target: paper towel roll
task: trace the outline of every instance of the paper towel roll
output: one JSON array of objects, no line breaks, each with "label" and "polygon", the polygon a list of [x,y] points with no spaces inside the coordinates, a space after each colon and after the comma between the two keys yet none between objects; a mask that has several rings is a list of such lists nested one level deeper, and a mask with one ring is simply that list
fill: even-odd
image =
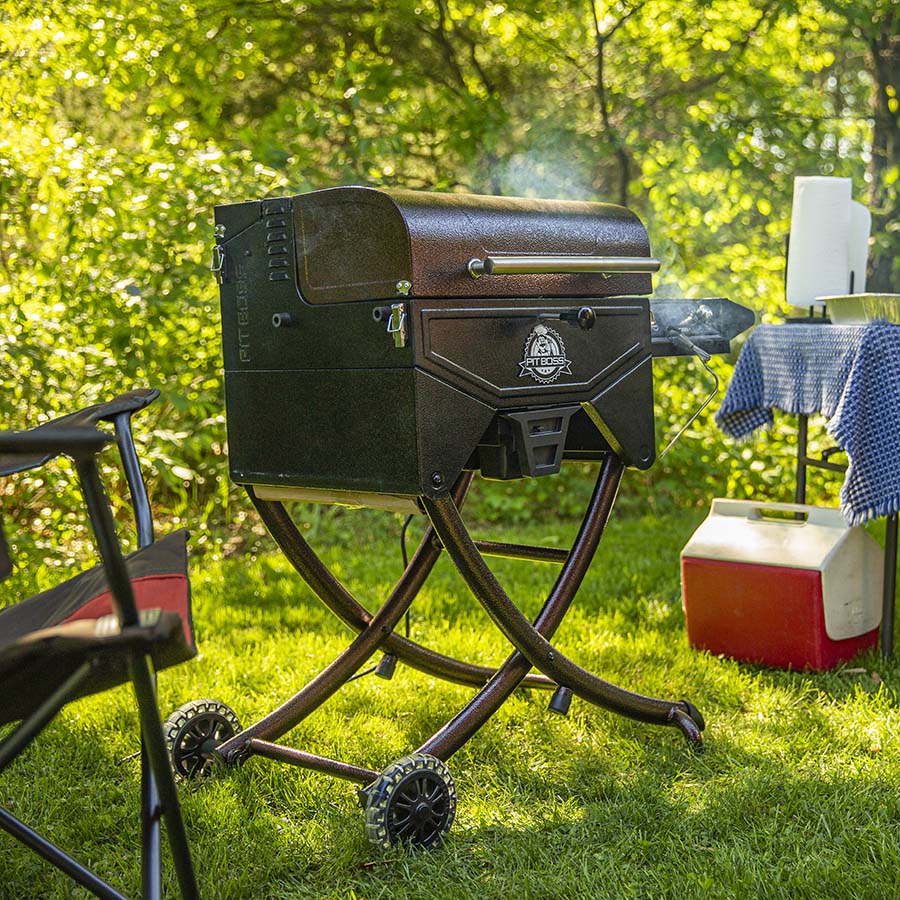
[{"label": "paper towel roll", "polygon": [[849,270],[851,180],[847,178],[817,176],[795,177],[786,281],[787,301],[793,305],[803,307],[822,304],[816,297],[846,293],[849,289]]},{"label": "paper towel roll", "polygon": [[865,205],[855,201],[851,201],[850,210],[849,239],[849,250],[848,259],[849,269],[853,274],[853,293],[864,293],[866,286],[866,273],[868,253],[868,247],[871,225],[871,213]]}]

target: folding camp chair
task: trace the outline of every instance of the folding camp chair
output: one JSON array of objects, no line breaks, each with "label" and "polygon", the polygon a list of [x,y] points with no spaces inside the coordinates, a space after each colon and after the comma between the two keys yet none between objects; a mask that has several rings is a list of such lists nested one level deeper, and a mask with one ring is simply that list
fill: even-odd
[{"label": "folding camp chair", "polygon": [[[164,819],[182,900],[198,897],[195,877],[162,730],[156,698],[155,671],[195,655],[190,616],[185,532],[180,530],[154,543],[151,512],[131,432],[131,416],[158,396],[157,390],[139,389],[24,432],[0,432],[0,476],[39,467],[62,453],[73,459],[102,564],[44,592],[0,611],[0,725],[20,723],[0,741],[0,773],[24,751],[68,701],[131,681],[137,698],[142,742],[142,898],[156,900],[162,896],[160,823]],[[136,517],[139,551],[123,559],[112,514],[100,476],[97,455],[114,436],[95,427],[101,421],[112,422]],[[122,900],[123,895],[89,869],[5,810],[0,808],[0,827],[101,899]],[[6,539],[0,540],[0,579],[12,570]]]}]

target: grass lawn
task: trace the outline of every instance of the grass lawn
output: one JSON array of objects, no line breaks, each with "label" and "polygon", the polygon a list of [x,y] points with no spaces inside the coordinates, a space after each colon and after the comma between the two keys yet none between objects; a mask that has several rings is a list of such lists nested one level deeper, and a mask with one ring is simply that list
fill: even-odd
[{"label": "grass lawn", "polygon": [[[875,652],[827,675],[766,671],[688,649],[679,592],[678,552],[704,514],[686,511],[663,519],[613,518],[584,586],[558,636],[561,649],[613,683],[653,696],[692,699],[706,716],[706,754],[694,756],[678,731],[626,720],[576,700],[565,719],[546,712],[547,693],[519,693],[450,763],[460,797],[456,821],[443,848],[432,854],[375,850],[367,843],[353,785],[257,758],[199,785],[181,784],[181,794],[204,898],[453,898],[657,898],[894,898],[900,878],[900,768],[897,660],[885,665]],[[193,582],[200,659],[160,675],[163,711],[200,696],[227,701],[247,724],[286,698],[346,645],[348,632],[306,589],[274,550],[255,557],[194,564]],[[0,803],[82,857],[133,896],[138,887],[137,761],[116,763],[134,750],[131,695],[121,689],[71,705],[34,747],[0,778]],[[466,702],[472,691],[399,667],[393,681],[359,678],[284,739],[288,744],[378,769],[412,749]],[[502,661],[508,649],[444,558],[413,608],[413,638],[483,664]],[[322,527],[315,542],[340,576],[372,607],[400,571],[396,519],[364,512]],[[41,861],[0,833],[0,896],[5,900],[83,896]],[[491,566],[528,614],[535,614],[557,570],[550,566],[494,559]],[[574,529],[538,512],[531,530],[505,536],[565,546]]]}]

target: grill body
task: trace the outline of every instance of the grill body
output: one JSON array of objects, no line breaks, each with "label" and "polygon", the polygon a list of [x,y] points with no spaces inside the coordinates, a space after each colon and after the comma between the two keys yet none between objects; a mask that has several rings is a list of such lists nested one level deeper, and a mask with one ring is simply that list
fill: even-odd
[{"label": "grill body", "polygon": [[650,275],[645,272],[471,275],[471,259],[619,257],[650,260],[646,229],[632,212],[613,205],[435,194],[348,187],[217,207],[216,215],[231,476],[241,484],[304,489],[332,498],[444,496],[464,468],[502,479],[552,474],[564,458],[599,458],[612,449],[628,465],[647,469],[655,458],[651,361]]}]

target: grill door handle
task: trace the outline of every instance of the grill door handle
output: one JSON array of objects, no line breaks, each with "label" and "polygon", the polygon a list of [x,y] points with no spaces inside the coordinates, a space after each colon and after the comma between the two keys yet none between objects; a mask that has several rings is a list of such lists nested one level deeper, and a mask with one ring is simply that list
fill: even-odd
[{"label": "grill door handle", "polygon": [[650,273],[658,271],[661,265],[658,259],[646,257],[570,256],[561,255],[513,255],[509,256],[488,256],[483,259],[473,258],[467,264],[467,270],[474,279],[484,275],[555,274],[596,273],[602,274],[625,273]]}]

